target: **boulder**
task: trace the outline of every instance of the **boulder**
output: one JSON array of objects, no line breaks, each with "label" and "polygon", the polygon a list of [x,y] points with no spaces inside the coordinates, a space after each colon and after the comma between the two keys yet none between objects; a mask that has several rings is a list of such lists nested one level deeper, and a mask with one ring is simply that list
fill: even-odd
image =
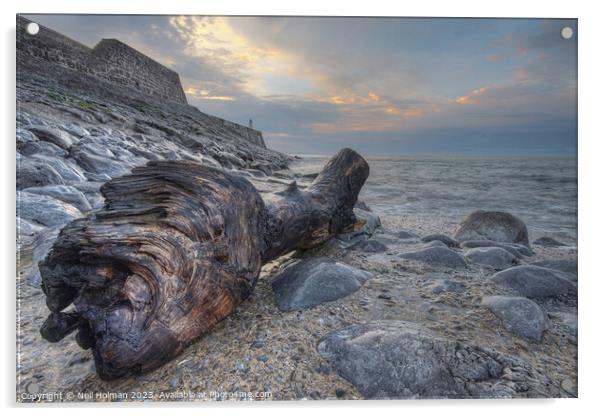
[{"label": "boulder", "polygon": [[560,259],[558,260],[543,260],[530,263],[532,265],[546,268],[560,271],[565,273],[573,280],[577,279],[578,271],[578,264],[577,260],[572,260]]},{"label": "boulder", "polygon": [[448,247],[446,244],[439,240],[434,240],[424,244],[423,248],[433,247]]},{"label": "boulder", "polygon": [[558,393],[545,375],[536,370],[524,360],[491,349],[440,337],[418,324],[402,321],[377,321],[339,329],[327,335],[318,342],[317,351],[340,376],[352,383],[366,399],[403,399],[553,397]]},{"label": "boulder", "polygon": [[488,267],[497,270],[502,270],[517,265],[519,262],[518,258],[503,248],[497,247],[484,247],[480,248],[473,248],[468,250],[464,255],[467,260],[472,263]]},{"label": "boulder", "polygon": [[82,212],[86,212],[92,209],[90,204],[83,193],[74,187],[66,185],[51,185],[49,186],[27,188],[27,192],[39,195],[45,195],[50,196],[58,200],[72,205]]},{"label": "boulder", "polygon": [[472,213],[465,218],[455,233],[454,238],[460,241],[475,240],[490,240],[505,243],[517,243],[529,247],[529,240],[527,228],[523,221],[511,214],[505,212],[493,211],[485,211],[479,210]]},{"label": "boulder", "polygon": [[425,243],[426,243],[434,241],[439,241],[445,244],[446,246],[451,247],[459,247],[459,243],[455,240],[446,235],[442,234],[434,234],[423,237],[421,241]]},{"label": "boulder", "polygon": [[534,244],[546,247],[556,247],[567,246],[566,244],[562,243],[551,237],[544,236],[534,241],[533,244]]},{"label": "boulder", "polygon": [[501,320],[506,330],[515,335],[531,340],[539,342],[541,340],[543,332],[551,326],[547,316],[535,302],[523,297],[495,296],[484,297],[481,303]]},{"label": "boulder", "polygon": [[493,282],[499,286],[513,291],[523,296],[534,299],[561,296],[575,296],[577,293],[577,286],[563,273],[559,271],[537,266],[527,265],[513,267],[494,274],[492,277]]},{"label": "boulder", "polygon": [[469,240],[461,243],[461,247],[465,248],[488,247],[499,247],[505,249],[519,259],[523,256],[533,256],[533,251],[528,247],[524,246],[520,244],[506,243],[501,243],[489,240]]},{"label": "boulder", "polygon": [[17,217],[16,220],[16,230],[17,246],[18,250],[23,250],[29,248],[33,243],[37,234],[45,228],[41,225],[35,224],[24,219]]},{"label": "boulder", "polygon": [[76,165],[72,160],[50,155],[36,154],[30,157],[32,158],[30,159],[38,161],[56,171],[64,183],[84,181],[86,180],[83,170]]},{"label": "boulder", "polygon": [[431,247],[412,252],[403,253],[399,255],[400,258],[425,263],[431,266],[438,267],[444,267],[454,269],[466,268],[467,266],[466,262],[462,256],[450,249],[445,247]]},{"label": "boulder", "polygon": [[81,212],[77,208],[70,204],[58,200],[50,196],[31,193],[24,191],[17,191],[17,216],[22,219],[26,220],[35,224],[52,227],[53,226],[63,225],[73,220],[82,216]]},{"label": "boulder", "polygon": [[272,287],[279,309],[284,311],[295,310],[303,310],[344,297],[356,291],[370,278],[371,274],[326,257],[316,257],[302,260],[286,269],[276,277],[272,283]]}]

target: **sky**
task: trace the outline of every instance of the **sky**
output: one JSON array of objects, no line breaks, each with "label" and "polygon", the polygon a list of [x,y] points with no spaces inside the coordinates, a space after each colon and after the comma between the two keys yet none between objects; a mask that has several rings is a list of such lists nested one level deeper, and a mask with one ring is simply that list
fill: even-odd
[{"label": "sky", "polygon": [[[262,131],[268,147],[289,153],[306,154],[330,154],[345,146],[370,155],[577,155],[577,20],[511,19],[376,18],[176,16],[26,15],[30,19],[92,47],[103,38],[117,38],[179,73],[189,103],[204,112],[246,125],[251,117],[255,128]],[[560,32],[567,25],[576,33],[569,41],[561,37]]]}]

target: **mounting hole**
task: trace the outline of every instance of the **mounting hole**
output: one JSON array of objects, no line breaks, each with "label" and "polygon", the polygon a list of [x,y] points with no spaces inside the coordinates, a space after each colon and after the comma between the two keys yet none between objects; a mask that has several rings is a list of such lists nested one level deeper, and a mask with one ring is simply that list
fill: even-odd
[{"label": "mounting hole", "polygon": [[26,30],[28,34],[32,35],[36,35],[39,32],[40,28],[38,24],[33,22],[31,22],[26,26]]},{"label": "mounting hole", "polygon": [[562,37],[563,38],[567,40],[572,38],[573,36],[573,29],[570,27],[567,26],[562,28],[560,33]]}]

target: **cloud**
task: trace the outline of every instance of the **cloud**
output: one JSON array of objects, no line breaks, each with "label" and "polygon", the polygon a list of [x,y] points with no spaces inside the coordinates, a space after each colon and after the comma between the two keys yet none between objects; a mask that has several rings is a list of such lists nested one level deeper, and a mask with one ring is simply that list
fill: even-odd
[{"label": "cloud", "polygon": [[[565,41],[558,35],[562,26],[571,25],[576,33],[576,20],[502,19],[292,18],[281,17],[40,15],[33,19],[92,46],[103,37],[118,38],[178,72],[190,103],[209,113],[244,124],[252,117],[257,128],[263,130],[268,144],[284,151],[328,152],[342,145],[351,145],[369,152],[401,153],[412,151],[452,152],[454,148],[466,150],[469,143],[496,152],[502,151],[491,145],[491,138],[506,143],[509,151],[550,143],[556,149],[573,149],[576,141],[576,39]],[[525,141],[505,140],[511,135]]]}]

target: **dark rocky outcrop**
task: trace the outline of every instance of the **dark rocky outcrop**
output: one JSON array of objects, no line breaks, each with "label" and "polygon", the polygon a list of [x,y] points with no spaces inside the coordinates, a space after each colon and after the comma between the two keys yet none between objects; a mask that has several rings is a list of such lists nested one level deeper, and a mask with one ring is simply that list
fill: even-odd
[{"label": "dark rocky outcrop", "polygon": [[370,278],[371,274],[326,257],[316,257],[303,260],[289,267],[277,276],[272,285],[278,308],[285,311],[306,309],[347,296],[357,290]]},{"label": "dark rocky outcrop", "polygon": [[486,398],[523,397],[548,397],[557,395],[555,388],[551,386],[548,378],[521,359],[492,350],[440,337],[417,324],[401,321],[378,321],[352,326],[332,332],[320,340],[317,346],[318,353],[328,361],[337,373],[355,386],[365,398],[378,399]]},{"label": "dark rocky outcrop", "polygon": [[472,213],[465,218],[455,233],[454,238],[460,241],[475,240],[490,240],[505,243],[517,243],[529,247],[529,240],[527,228],[523,221],[511,214],[505,212],[493,211],[485,211],[479,210]]},{"label": "dark rocky outcrop", "polygon": [[502,322],[504,327],[511,333],[521,337],[539,342],[541,340],[543,332],[550,327],[548,318],[544,311],[534,302],[526,298],[520,297],[498,296],[489,296],[482,299],[482,304],[498,317]]}]

